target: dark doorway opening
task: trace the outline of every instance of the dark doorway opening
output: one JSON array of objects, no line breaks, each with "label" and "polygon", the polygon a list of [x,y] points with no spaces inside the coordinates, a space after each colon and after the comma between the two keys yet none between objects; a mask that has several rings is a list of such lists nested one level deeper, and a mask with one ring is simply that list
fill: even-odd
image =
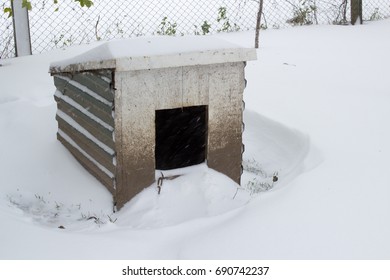
[{"label": "dark doorway opening", "polygon": [[155,125],[156,123],[156,144],[155,151],[156,169],[163,170],[174,169],[199,164],[206,160],[207,119],[207,106],[194,106],[188,107],[162,110],[156,110]]}]

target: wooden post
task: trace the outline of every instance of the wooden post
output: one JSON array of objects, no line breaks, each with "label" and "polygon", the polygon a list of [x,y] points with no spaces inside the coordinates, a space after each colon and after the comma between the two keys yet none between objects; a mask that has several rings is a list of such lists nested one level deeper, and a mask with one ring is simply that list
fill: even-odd
[{"label": "wooden post", "polygon": [[261,17],[263,9],[263,0],[260,0],[259,5],[259,9],[257,15],[256,27],[255,32],[255,48],[259,48],[259,34],[261,27]]},{"label": "wooden post", "polygon": [[359,19],[359,24],[361,24],[363,23],[362,6],[362,0],[351,0],[351,24],[354,25]]},{"label": "wooden post", "polygon": [[32,55],[31,46],[30,31],[29,26],[28,11],[26,7],[22,8],[22,0],[11,0],[13,15],[13,21],[14,35],[16,56]]}]

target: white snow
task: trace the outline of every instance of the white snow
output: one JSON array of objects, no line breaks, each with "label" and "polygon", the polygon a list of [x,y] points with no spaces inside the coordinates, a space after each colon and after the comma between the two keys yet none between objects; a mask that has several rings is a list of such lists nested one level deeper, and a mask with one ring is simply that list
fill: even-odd
[{"label": "white snow", "polygon": [[[315,26],[262,31],[258,60],[247,64],[246,73],[248,84],[244,94],[246,103],[244,140],[245,146],[244,162],[246,167],[241,186],[203,164],[184,170],[174,171],[184,175],[172,180],[164,180],[160,196],[155,184],[144,190],[117,213],[112,213],[112,196],[100,183],[87,173],[57,140],[56,106],[52,95],[55,90],[52,78],[47,72],[51,62],[76,56],[93,46],[81,46],[29,57],[1,60],[0,75],[0,223],[0,258],[5,259],[390,259],[390,253],[390,119],[389,38],[390,19],[357,26]],[[253,40],[252,32],[216,35],[232,42],[251,47]],[[272,175],[278,171],[279,181],[272,185]],[[262,191],[267,184],[273,189]]]},{"label": "white snow", "polygon": [[196,52],[208,50],[216,50],[234,48],[234,49],[239,48],[239,45],[228,42],[224,40],[208,36],[187,36],[183,37],[163,36],[153,36],[151,37],[138,37],[130,39],[120,40],[114,40],[106,42],[87,52],[68,60],[52,63],[51,66],[58,66],[89,61],[94,61],[107,60],[126,57],[136,57],[165,55],[181,53]]},{"label": "white snow", "polygon": [[153,37],[140,37],[123,40],[115,40],[103,43],[88,51],[72,58],[54,62],[50,64],[51,71],[55,73],[63,71],[74,71],[74,69],[80,69],[85,70],[107,68],[114,68],[118,71],[148,69],[170,67],[216,63],[241,61],[256,60],[256,51],[252,48],[245,48],[222,39],[211,36],[184,36],[180,37],[166,36],[155,36]]}]

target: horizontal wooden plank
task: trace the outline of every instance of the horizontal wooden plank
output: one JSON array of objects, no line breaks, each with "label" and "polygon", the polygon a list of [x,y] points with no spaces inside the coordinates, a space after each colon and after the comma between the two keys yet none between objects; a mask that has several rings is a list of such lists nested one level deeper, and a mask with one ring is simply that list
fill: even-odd
[{"label": "horizontal wooden plank", "polygon": [[65,95],[69,97],[80,105],[105,122],[114,127],[114,120],[112,116],[112,107],[105,104],[92,97],[81,90],[77,87],[62,79],[54,75],[54,81],[55,85],[60,92]]},{"label": "horizontal wooden plank", "polygon": [[56,118],[58,122],[58,128],[66,133],[81,149],[87,153],[94,159],[99,163],[106,168],[111,172],[114,173],[115,167],[113,163],[113,159],[115,155],[111,155],[92,140],[88,138],[66,122],[57,115]]},{"label": "horizontal wooden plank", "polygon": [[76,81],[85,86],[102,97],[111,102],[115,101],[114,100],[114,92],[113,87],[110,81],[105,77],[102,78],[102,76],[93,72],[81,72],[73,75],[72,79]]},{"label": "horizontal wooden plank", "polygon": [[53,76],[54,84],[59,91],[63,92],[65,89],[65,87],[68,83],[69,82],[64,79],[60,77],[63,77],[70,78],[70,76],[68,75],[62,74],[61,76],[57,75]]},{"label": "horizontal wooden plank", "polygon": [[114,131],[114,127],[105,122],[92,113],[72,99],[68,96],[63,95],[58,89],[54,94],[54,98],[57,103],[62,102],[63,102],[76,109],[92,120],[94,122],[100,125],[109,131]]},{"label": "horizontal wooden plank", "polygon": [[57,133],[57,138],[71,153],[82,166],[98,180],[114,195],[115,193],[115,179],[111,178],[105,173],[102,170],[86,157],[76,148],[67,142],[61,135]]},{"label": "horizontal wooden plank", "polygon": [[54,76],[54,83],[59,90],[64,93],[68,90],[70,90],[80,95],[91,102],[92,103],[97,104],[103,108],[107,108],[107,110],[111,110],[113,106],[112,102],[102,97],[91,90],[89,88],[78,82],[69,78],[69,77],[61,75],[58,75]]},{"label": "horizontal wooden plank", "polygon": [[102,142],[111,148],[115,150],[115,145],[113,139],[113,132],[109,130],[85,115],[80,111],[63,101],[59,99],[57,106],[57,108],[69,116],[94,136]]},{"label": "horizontal wooden plank", "polygon": [[65,87],[70,86],[70,85],[76,88],[77,91],[81,91],[83,95],[84,93],[88,98],[92,98],[95,100],[92,102],[99,102],[111,108],[113,106],[113,102],[110,101],[101,96],[90,89],[84,85],[66,76],[60,75],[56,75],[55,78],[57,80],[63,80],[66,82]]}]

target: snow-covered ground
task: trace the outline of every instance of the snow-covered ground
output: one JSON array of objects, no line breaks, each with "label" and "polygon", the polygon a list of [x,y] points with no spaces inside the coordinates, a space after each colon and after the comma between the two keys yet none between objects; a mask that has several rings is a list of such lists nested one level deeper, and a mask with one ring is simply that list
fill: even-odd
[{"label": "snow-covered ground", "polygon": [[[112,213],[112,198],[103,186],[84,170],[56,139],[57,124],[55,120],[54,84],[47,70],[51,62],[77,55],[93,46],[80,46],[33,56],[0,61],[0,246],[0,259],[390,259],[390,92],[389,19],[360,26],[313,26],[261,32],[261,45],[256,62],[249,62],[246,68],[248,84],[244,94],[246,103],[244,140],[246,147],[244,158],[245,171],[241,188],[226,177],[202,165],[187,168],[186,175],[165,183],[159,196],[155,184],[144,190],[118,213]],[[248,47],[253,43],[253,33],[218,34],[217,36]],[[279,181],[272,187],[272,177],[278,171]]]}]

